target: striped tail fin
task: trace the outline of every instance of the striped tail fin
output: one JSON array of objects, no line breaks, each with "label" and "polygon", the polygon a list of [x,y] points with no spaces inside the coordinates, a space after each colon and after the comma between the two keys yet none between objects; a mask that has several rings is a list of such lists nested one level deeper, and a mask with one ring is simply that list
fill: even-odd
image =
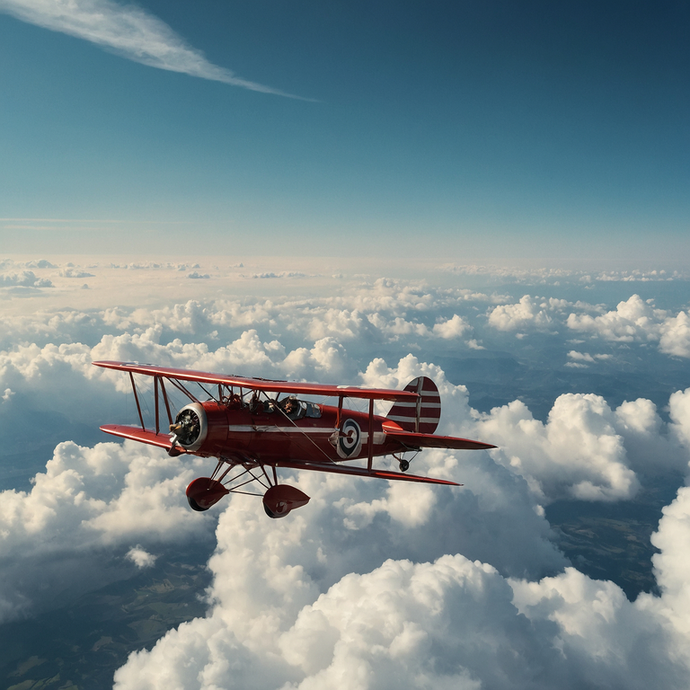
[{"label": "striped tail fin", "polygon": [[414,402],[396,402],[387,415],[387,419],[394,422],[404,430],[410,432],[426,434],[433,434],[439,424],[441,408],[440,395],[434,382],[429,377],[418,377],[413,380],[405,387],[405,391],[418,393],[420,397]]}]

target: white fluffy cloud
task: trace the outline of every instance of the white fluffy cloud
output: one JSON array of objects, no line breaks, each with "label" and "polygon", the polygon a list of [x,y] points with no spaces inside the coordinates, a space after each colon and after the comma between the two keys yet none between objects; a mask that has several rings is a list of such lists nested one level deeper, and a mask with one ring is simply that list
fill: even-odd
[{"label": "white fluffy cloud", "polygon": [[540,500],[549,502],[558,498],[568,497],[586,500],[609,500],[628,499],[634,496],[639,487],[636,471],[649,476],[670,471],[686,472],[690,456],[686,434],[690,428],[690,419],[685,412],[690,396],[690,389],[673,393],[669,401],[672,423],[668,425],[661,420],[653,403],[646,399],[627,400],[614,410],[599,396],[588,394],[566,394],[558,397],[550,412],[546,423],[534,419],[528,408],[519,400],[479,416],[477,427],[483,436],[500,447],[492,454],[498,460],[526,479]]},{"label": "white fluffy cloud", "polygon": [[557,309],[561,309],[568,304],[561,300],[535,300],[529,295],[524,295],[517,303],[497,306],[490,311],[488,321],[489,325],[501,331],[511,331],[526,328],[549,329],[553,324],[553,317],[551,313]]},{"label": "white fluffy cloud", "polygon": [[569,315],[567,323],[568,327],[575,331],[595,333],[606,340],[625,342],[657,340],[659,323],[665,316],[665,312],[655,309],[650,302],[646,302],[637,295],[633,295],[627,301],[618,303],[615,311],[610,311],[602,315],[594,317],[587,314],[578,315],[573,313]]},{"label": "white fluffy cloud", "polygon": [[[491,533],[499,538],[519,569],[539,563],[552,570],[564,563],[547,540],[546,524],[526,501],[512,505],[508,498],[516,489],[488,472],[483,484],[472,482],[475,493],[448,490],[421,492],[388,487],[385,483],[336,477],[299,476],[299,486],[313,496],[307,510],[279,523],[267,521],[251,499],[235,498],[221,516],[217,533],[219,546],[209,565],[215,575],[212,596],[216,602],[207,618],[195,620],[172,632],[149,653],[137,653],[116,676],[116,688],[163,687],[282,687],[286,680],[302,687],[333,687],[350,681],[352,687],[379,687],[395,661],[405,664],[395,673],[419,673],[431,641],[440,642],[458,614],[442,601],[447,587],[452,602],[465,601],[475,620],[498,591],[504,604],[510,602],[510,590],[494,568],[467,560],[464,556],[439,556],[444,550],[474,552],[488,545]],[[375,504],[375,515],[352,521],[357,505]],[[497,527],[515,524],[514,542]],[[438,535],[451,524],[462,527],[448,532],[440,545]],[[412,563],[420,553],[431,558],[430,563]],[[465,584],[481,599],[462,596]],[[453,636],[447,659],[457,654]],[[350,666],[349,681],[342,679],[342,670]],[[435,662],[425,670],[433,681]],[[468,675],[461,668],[450,677]],[[386,560],[385,554],[397,554],[395,560]],[[238,672],[223,675],[230,666]],[[458,637],[469,639],[469,629]],[[161,671],[162,659],[171,659]]]},{"label": "white fluffy cloud", "polygon": [[593,334],[606,340],[618,342],[658,342],[661,352],[681,357],[690,357],[690,315],[683,311],[672,317],[666,310],[655,309],[652,300],[643,301],[638,295],[633,295],[626,301],[620,302],[614,310],[594,317],[588,314],[570,314],[567,321],[568,327],[575,331]]},{"label": "white fluffy cloud", "polygon": [[635,474],[627,465],[623,439],[616,433],[610,408],[600,396],[567,394],[559,397],[550,412],[547,424],[535,419],[521,400],[493,410],[482,418],[478,426],[500,449],[494,453],[516,472],[526,477],[541,500],[550,501],[567,495],[584,500],[613,500],[632,497],[639,487]]},{"label": "white fluffy cloud", "polygon": [[14,286],[27,287],[44,288],[53,286],[51,281],[47,279],[37,277],[33,271],[29,270],[24,270],[19,273],[5,274],[0,274],[0,288],[7,287],[16,287]]},{"label": "white fluffy cloud", "polygon": [[664,353],[686,358],[690,357],[690,313],[686,312],[680,312],[674,317],[668,317],[661,323],[660,330],[660,334],[659,349]]},{"label": "white fluffy cloud", "polygon": [[690,391],[675,393],[670,400],[671,417],[676,423],[669,426],[663,423],[652,402],[643,398],[624,403],[613,411],[602,397],[591,394],[564,394],[556,399],[545,423],[535,418],[520,399],[482,414],[470,407],[467,387],[450,384],[439,367],[419,362],[415,356],[408,355],[392,370],[381,360],[374,360],[362,376],[366,385],[402,388],[415,376],[426,375],[435,380],[442,395],[442,415],[439,433],[478,439],[500,447],[490,453],[496,461],[526,481],[542,505],[564,497],[607,501],[633,498],[640,487],[636,472],[652,475],[670,471],[685,471],[690,458],[687,447],[679,438],[690,429],[690,416],[685,412]]},{"label": "white fluffy cloud", "polygon": [[433,328],[434,334],[445,339],[453,339],[462,337],[467,332],[471,330],[471,327],[467,321],[455,313],[452,318],[447,320],[436,323]]},{"label": "white fluffy cloud", "polygon": [[[441,432],[485,440],[501,447],[493,453],[500,463],[526,480],[541,503],[568,496],[589,500],[614,500],[633,497],[639,485],[634,471],[641,469],[647,473],[683,467],[687,459],[648,401],[627,402],[615,413],[602,397],[589,394],[567,394],[557,398],[546,422],[537,420],[519,399],[481,415],[469,406],[467,388],[450,384],[439,367],[423,363],[409,354],[392,370],[380,359],[371,362],[361,377],[365,385],[401,388],[418,375],[427,375],[436,380],[444,399]],[[255,330],[246,331],[234,342],[211,350],[205,343],[160,342],[160,329],[152,328],[139,335],[106,336],[92,348],[80,344],[38,347],[29,345],[0,355],[0,385],[6,390],[32,392],[35,407],[45,410],[57,396],[69,393],[83,404],[61,410],[62,415],[73,420],[82,415],[86,401],[102,414],[115,402],[113,383],[122,394],[129,391],[128,379],[113,372],[98,370],[90,365],[92,359],[140,361],[212,371],[239,372],[272,377],[323,380],[351,379],[355,366],[342,342],[330,336],[317,340],[311,348],[299,347],[289,351],[280,341],[263,342]],[[643,461],[640,448],[645,448],[650,455]]]},{"label": "white fluffy cloud", "polygon": [[127,551],[126,558],[132,561],[138,568],[145,568],[153,566],[157,557],[149,553],[139,545],[138,545]]},{"label": "white fluffy cloud", "polygon": [[[314,537],[314,521],[297,518],[266,530],[253,514],[233,505],[222,515],[218,527],[218,551],[209,563],[214,575],[214,603],[207,618],[193,620],[168,633],[150,652],[136,652],[115,675],[115,690],[173,687],[210,689],[277,687],[304,690],[319,688],[516,688],[647,687],[686,688],[690,659],[688,563],[675,547],[690,540],[690,491],[683,489],[665,515],[653,540],[663,551],[655,560],[662,596],[643,595],[631,603],[614,583],[591,580],[573,568],[539,580],[507,579],[489,564],[450,552],[432,561],[386,560],[372,570],[348,572],[324,590],[320,572],[327,567],[335,546]],[[234,528],[240,519],[244,529],[240,535]]]},{"label": "white fluffy cloud", "polygon": [[[57,595],[70,562],[74,564],[74,577],[79,581],[81,559],[97,550],[135,543],[179,541],[206,533],[213,524],[188,510],[183,489],[194,476],[196,463],[168,457],[164,452],[132,442],[99,444],[93,448],[83,448],[69,441],[57,446],[45,469],[34,477],[32,489],[28,492],[8,490],[0,493],[0,569],[4,586],[0,595],[0,614],[5,620],[30,611],[38,598]],[[139,566],[144,552],[140,552],[132,558]],[[62,573],[60,578],[51,579],[54,567]],[[43,584],[37,587],[37,576]]]}]

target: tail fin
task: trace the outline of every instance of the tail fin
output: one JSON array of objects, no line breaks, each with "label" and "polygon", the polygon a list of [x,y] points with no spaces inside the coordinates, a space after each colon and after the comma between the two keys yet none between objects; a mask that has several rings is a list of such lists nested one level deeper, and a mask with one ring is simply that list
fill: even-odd
[{"label": "tail fin", "polygon": [[410,432],[426,434],[433,434],[439,424],[441,408],[440,395],[434,382],[429,377],[418,377],[411,381],[403,390],[418,393],[420,397],[414,402],[396,402],[387,415],[387,419],[394,422],[404,430]]}]

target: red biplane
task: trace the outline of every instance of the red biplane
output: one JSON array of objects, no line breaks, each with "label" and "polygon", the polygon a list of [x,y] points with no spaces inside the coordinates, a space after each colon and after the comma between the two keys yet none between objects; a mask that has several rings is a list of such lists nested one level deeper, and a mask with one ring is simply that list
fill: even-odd
[{"label": "red biplane", "polygon": [[[189,504],[196,511],[206,511],[228,493],[252,493],[242,489],[253,481],[264,487],[263,504],[268,517],[278,518],[307,503],[310,498],[298,489],[278,482],[277,468],[310,470],[388,479],[451,485],[459,485],[448,480],[405,474],[410,463],[402,454],[419,452],[422,448],[488,449],[496,446],[466,439],[434,435],[440,419],[440,395],[434,382],[428,377],[417,377],[402,390],[375,389],[246,378],[126,362],[98,361],[93,365],[129,373],[141,426],[106,425],[99,427],[106,433],[164,448],[172,456],[183,454],[218,458],[212,476],[194,479],[185,490]],[[146,428],[135,375],[153,377],[153,428]],[[391,455],[398,461],[400,472],[373,468],[373,457]],[[347,398],[368,400],[368,412],[351,410],[343,406]],[[300,398],[303,394],[337,398],[337,406],[318,404]],[[188,401],[172,418],[171,399],[172,392],[183,394]],[[385,417],[373,414],[376,400],[392,401],[393,405]],[[169,432],[160,430],[163,408]],[[366,460],[366,466],[346,463],[353,460]],[[201,392],[194,395],[191,384],[196,384]]]}]

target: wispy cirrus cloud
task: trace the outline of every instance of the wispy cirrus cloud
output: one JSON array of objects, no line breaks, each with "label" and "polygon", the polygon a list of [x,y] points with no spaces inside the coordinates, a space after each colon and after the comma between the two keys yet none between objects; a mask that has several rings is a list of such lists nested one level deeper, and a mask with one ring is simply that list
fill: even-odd
[{"label": "wispy cirrus cloud", "polygon": [[142,9],[133,5],[121,5],[110,0],[0,0],[0,11],[32,24],[87,40],[125,58],[150,66],[245,88],[250,90],[304,100],[308,100],[267,86],[238,77],[232,71],[209,62],[202,52],[190,46],[164,22]]}]

